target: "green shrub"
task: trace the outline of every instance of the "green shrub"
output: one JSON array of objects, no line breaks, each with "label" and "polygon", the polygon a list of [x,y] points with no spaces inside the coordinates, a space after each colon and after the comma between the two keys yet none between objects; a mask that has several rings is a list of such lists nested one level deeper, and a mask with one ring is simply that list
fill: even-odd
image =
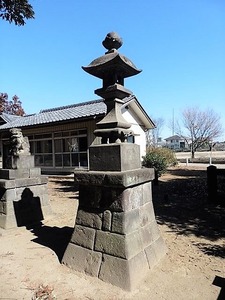
[{"label": "green shrub", "polygon": [[157,173],[159,177],[164,173],[166,172],[167,168],[171,166],[175,166],[177,163],[177,161],[173,151],[167,148],[151,148],[150,150],[149,148],[146,154],[143,158],[143,166],[147,167],[148,168],[154,168]]}]

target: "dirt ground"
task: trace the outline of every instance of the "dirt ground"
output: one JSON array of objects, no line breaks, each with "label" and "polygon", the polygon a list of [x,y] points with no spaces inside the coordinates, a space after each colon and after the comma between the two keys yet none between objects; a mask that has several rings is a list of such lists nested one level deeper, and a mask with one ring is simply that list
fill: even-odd
[{"label": "dirt ground", "polygon": [[225,237],[225,206],[218,204],[207,203],[206,174],[206,168],[177,167],[172,169],[159,180],[159,184],[153,188],[153,199],[156,217],[162,235],[168,247],[168,252],[164,259],[152,270],[135,291],[127,292],[99,280],[71,270],[60,263],[62,257],[73,230],[78,202],[78,192],[73,188],[73,177],[59,178],[49,178],[49,193],[52,209],[54,214],[41,225],[29,230],[24,227],[8,230],[0,230],[0,299],[43,299],[74,300],[82,299],[103,300],[138,299],[143,300],[147,299],[156,300],[161,299],[172,300],[203,300],[225,299],[225,251],[224,247]]}]

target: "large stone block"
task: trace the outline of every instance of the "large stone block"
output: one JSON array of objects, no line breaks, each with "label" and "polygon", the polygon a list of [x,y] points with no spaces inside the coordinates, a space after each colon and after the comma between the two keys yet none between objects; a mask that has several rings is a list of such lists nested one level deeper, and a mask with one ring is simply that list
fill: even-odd
[{"label": "large stone block", "polygon": [[147,202],[152,202],[152,183],[151,181],[149,182],[143,183],[142,187],[143,191],[142,190],[143,199],[142,197],[143,203],[141,204],[149,203]]},{"label": "large stone block", "polygon": [[115,196],[111,204],[109,208],[115,211],[129,211],[134,209],[139,208],[143,201],[142,200],[143,197],[142,192],[142,186],[140,185],[129,188],[127,188],[123,190],[122,189],[119,195],[119,192],[116,198]]},{"label": "large stone block", "polygon": [[103,254],[103,259],[101,267],[99,274],[99,278],[104,281],[117,286],[123,289],[130,291],[135,288],[146,275],[149,269],[147,260],[146,256],[144,252],[140,252],[135,256],[132,259],[128,260]]},{"label": "large stone block", "polygon": [[16,180],[12,180],[0,179],[0,189],[2,188],[7,189],[11,189],[16,187]]},{"label": "large stone block", "polygon": [[155,219],[149,224],[153,240],[153,241],[157,240],[160,236],[160,232],[157,224]]},{"label": "large stone block", "polygon": [[27,187],[31,186],[40,185],[42,184],[42,180],[41,177],[35,177],[33,178],[23,178],[15,179],[16,183],[16,187]]},{"label": "large stone block", "polygon": [[165,256],[168,250],[161,236],[160,237],[147,247],[145,249],[146,256],[148,261],[149,267],[151,269]]},{"label": "large stone block", "polygon": [[149,246],[145,248],[145,251],[149,267],[149,269],[153,269],[154,266],[158,263],[158,259],[156,255],[155,248],[151,243]]},{"label": "large stone block", "polygon": [[96,237],[94,250],[97,251],[124,258],[128,257],[127,256],[125,242],[125,235],[122,235],[98,230],[96,233]]},{"label": "large stone block", "polygon": [[90,170],[97,171],[122,171],[138,169],[141,167],[140,152],[140,148],[137,144],[125,143],[119,144],[97,145],[90,146],[89,150],[89,160]]},{"label": "large stone block", "polygon": [[153,246],[155,249],[156,256],[158,261],[162,259],[165,255],[167,253],[168,249],[164,241],[160,235],[159,238],[154,242]]},{"label": "large stone block", "polygon": [[21,154],[17,156],[9,156],[8,155],[7,160],[3,161],[3,168],[6,169],[29,169],[34,167],[34,156],[29,154]]},{"label": "large stone block", "polygon": [[41,168],[37,167],[29,169],[29,177],[32,177],[30,178],[35,177],[40,177],[41,175]]},{"label": "large stone block", "polygon": [[145,226],[140,228],[140,233],[141,235],[142,241],[144,248],[148,247],[151,243],[152,245],[153,240],[152,231],[151,233],[151,228],[150,224],[148,224]]},{"label": "large stone block", "polygon": [[112,225],[112,232],[114,232],[122,234],[128,234],[136,230],[140,227],[140,220],[139,213],[139,209],[134,209],[127,212],[113,212]]},{"label": "large stone block", "polygon": [[140,207],[140,226],[144,226],[149,223],[155,220],[155,217],[154,210],[152,202],[149,202],[144,205]]},{"label": "large stone block", "polygon": [[5,202],[6,211],[4,212],[8,215],[13,215],[14,213],[14,211],[13,200],[9,200]]},{"label": "large stone block", "polygon": [[50,203],[47,205],[45,205],[41,206],[42,216],[43,214],[43,219],[45,219],[51,215],[52,215],[53,211],[52,213],[52,207],[51,209]]},{"label": "large stone block", "polygon": [[40,199],[41,203],[42,206],[46,206],[49,205],[50,201],[49,203],[49,197],[47,193],[46,194],[40,195]]},{"label": "large stone block", "polygon": [[71,240],[71,242],[75,244],[91,250],[93,250],[94,246],[95,235],[96,231],[97,230],[93,229],[78,225],[76,225]]},{"label": "large stone block", "polygon": [[70,242],[63,257],[62,263],[66,265],[74,270],[93,276],[98,277],[100,267],[102,259],[102,253],[97,252],[84,248],[81,247],[71,243]]},{"label": "large stone block", "polygon": [[87,208],[97,208],[101,207],[102,192],[102,188],[98,186],[91,186],[93,185],[88,186],[80,185],[79,188],[79,203],[80,207]]},{"label": "large stone block", "polygon": [[101,186],[115,188],[126,188],[136,186],[153,180],[155,175],[154,174],[154,169],[146,168],[137,169],[128,171],[117,172],[103,171],[105,172],[99,171],[76,171],[74,174],[74,180],[76,184],[90,186]]},{"label": "large stone block", "polygon": [[15,170],[11,169],[0,169],[0,177],[1,179],[5,179],[9,180],[10,179],[14,179],[16,178],[16,174]]},{"label": "large stone block", "polygon": [[40,176],[41,172],[40,168],[34,168],[34,157],[28,153],[29,154],[24,153],[17,155],[9,156],[4,162],[8,167],[10,169],[0,169],[0,213],[2,214],[0,226],[6,229],[9,228],[20,226],[30,225],[39,222],[52,213],[50,204],[48,198],[48,189],[47,185],[48,181],[48,176]]},{"label": "large stone block", "polygon": [[16,176],[16,178],[29,178],[30,176],[30,174],[29,169],[24,169],[23,168],[15,170]]},{"label": "large stone block", "polygon": [[79,209],[77,213],[76,222],[76,224],[97,229],[101,229],[102,227],[102,213],[92,212],[88,212],[81,209]]},{"label": "large stone block", "polygon": [[97,251],[105,253],[114,256],[129,259],[131,258],[143,250],[143,246],[140,234],[138,231],[133,232],[127,235],[122,235],[108,232],[98,231],[96,233],[95,247],[93,248]]},{"label": "large stone block", "polygon": [[17,222],[16,218],[14,214],[12,215],[10,215],[0,214],[0,227],[5,229],[9,229],[17,227]]},{"label": "large stone block", "polygon": [[1,198],[7,201],[14,201],[16,198],[16,190],[14,189],[9,189],[5,190],[4,196]]}]

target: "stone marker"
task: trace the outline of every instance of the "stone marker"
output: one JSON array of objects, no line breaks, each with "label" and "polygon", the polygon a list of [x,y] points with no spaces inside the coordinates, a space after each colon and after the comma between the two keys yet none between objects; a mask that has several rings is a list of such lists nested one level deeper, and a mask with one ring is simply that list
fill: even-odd
[{"label": "stone marker", "polygon": [[124,86],[124,78],[135,75],[140,72],[128,58],[119,54],[117,50],[123,42],[116,33],[110,33],[102,43],[108,50],[105,55],[95,60],[87,67],[83,67],[84,70],[93,75],[103,79],[103,87],[94,92],[104,98],[107,106],[107,114],[97,125],[95,135],[101,137],[101,145],[92,145],[89,149],[89,171],[75,172],[75,183],[79,185],[79,207],[74,231],[63,258],[62,262],[74,270],[80,271],[127,290],[132,290],[159,261],[165,254],[167,249],[160,235],[155,218],[152,202],[152,181],[154,177],[154,169],[141,169],[139,145],[126,143],[127,136],[132,135],[131,126],[123,117],[121,111],[121,106],[124,102],[124,98],[132,94]]},{"label": "stone marker", "polygon": [[0,169],[0,227],[7,229],[19,226],[27,226],[39,222],[44,219],[47,215],[51,214],[51,209],[48,197],[48,190],[47,188],[48,178],[41,175],[41,169],[34,166],[34,158],[30,153],[29,142],[27,137],[23,137],[21,129],[16,128],[10,129],[9,150],[8,155],[4,153],[3,169]]}]

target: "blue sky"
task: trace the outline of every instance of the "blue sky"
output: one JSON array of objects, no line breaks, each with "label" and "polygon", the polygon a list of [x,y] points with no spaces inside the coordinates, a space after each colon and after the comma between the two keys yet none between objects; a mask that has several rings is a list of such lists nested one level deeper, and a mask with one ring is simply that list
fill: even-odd
[{"label": "blue sky", "polygon": [[140,74],[125,80],[125,86],[134,93],[151,118],[164,118],[165,125],[162,131],[162,137],[166,138],[172,134],[171,129],[167,126],[173,115],[178,119],[182,110],[187,107],[198,107],[203,110],[211,108],[221,116],[224,133],[220,140],[225,140],[225,0],[144,0],[140,1],[132,0],[113,0],[109,1],[101,0],[66,0],[31,0],[35,13],[35,19],[27,21],[25,27],[18,27],[0,20],[1,48],[0,92],[7,92],[10,98],[14,95],[18,95],[27,114],[34,113],[43,109],[87,101],[99,98],[94,94],[94,90],[101,87],[101,81],[83,71],[80,66],[86,66],[94,59],[104,54],[105,50],[101,43],[108,32],[115,31],[123,38],[123,46],[118,50],[134,62],[136,66],[143,70]]}]

